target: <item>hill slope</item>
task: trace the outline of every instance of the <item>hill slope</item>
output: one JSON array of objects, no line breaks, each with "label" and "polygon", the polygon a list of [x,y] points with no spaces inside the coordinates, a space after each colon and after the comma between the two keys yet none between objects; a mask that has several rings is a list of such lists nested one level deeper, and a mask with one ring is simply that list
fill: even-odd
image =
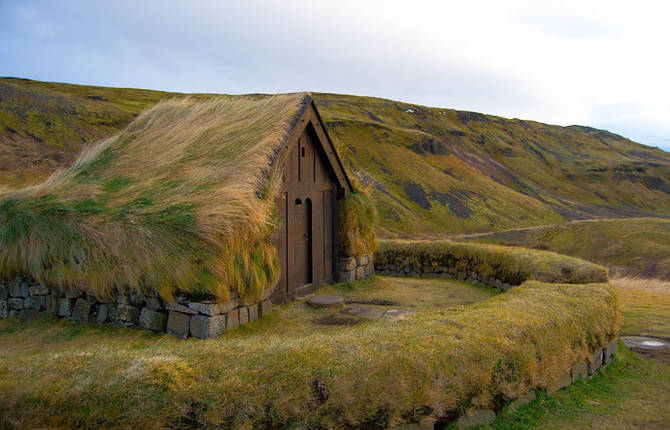
[{"label": "hill slope", "polygon": [[[445,233],[498,230],[595,217],[670,216],[670,154],[642,145],[608,132],[580,126],[562,127],[448,109],[431,108],[374,98],[328,94],[313,95],[350,174],[369,186],[380,213],[380,231],[385,236],[441,235]],[[86,143],[118,132],[141,111],[159,100],[179,94],[142,90],[106,88],[49,83],[0,78],[0,183],[15,186],[44,178],[58,167],[67,165]]]}]

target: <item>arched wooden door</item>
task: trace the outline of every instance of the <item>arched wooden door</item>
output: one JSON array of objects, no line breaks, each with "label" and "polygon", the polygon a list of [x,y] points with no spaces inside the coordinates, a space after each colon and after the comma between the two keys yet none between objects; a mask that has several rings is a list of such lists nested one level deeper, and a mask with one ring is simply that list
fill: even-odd
[{"label": "arched wooden door", "polygon": [[334,240],[337,184],[312,128],[309,124],[288,153],[283,176],[283,185],[278,204],[281,227],[275,239],[279,253],[281,270],[279,282],[273,294],[273,301],[284,301],[313,292],[317,288],[334,280],[335,238]]}]

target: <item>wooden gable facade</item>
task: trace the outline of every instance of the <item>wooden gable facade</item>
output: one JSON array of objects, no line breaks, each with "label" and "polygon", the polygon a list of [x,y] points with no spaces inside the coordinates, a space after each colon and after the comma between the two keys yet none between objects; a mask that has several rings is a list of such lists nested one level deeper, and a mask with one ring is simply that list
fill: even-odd
[{"label": "wooden gable facade", "polygon": [[351,186],[314,103],[310,100],[282,151],[286,154],[278,159],[284,160],[281,189],[277,204],[281,226],[275,237],[280,261],[280,278],[271,296],[274,302],[285,302],[310,293],[325,284],[335,281],[337,260],[337,200],[351,191]]}]

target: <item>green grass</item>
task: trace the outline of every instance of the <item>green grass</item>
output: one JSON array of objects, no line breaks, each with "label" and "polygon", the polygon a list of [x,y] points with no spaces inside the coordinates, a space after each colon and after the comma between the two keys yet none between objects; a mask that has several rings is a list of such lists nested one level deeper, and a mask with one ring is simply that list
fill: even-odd
[{"label": "green grass", "polygon": [[490,428],[498,430],[551,429],[665,429],[670,421],[670,392],[667,387],[670,382],[670,367],[661,363],[646,359],[627,349],[620,342],[620,350],[614,362],[592,379],[587,381],[581,381],[549,397],[542,395],[534,402],[516,411],[506,410]]},{"label": "green grass", "polygon": [[465,236],[458,239],[486,243],[509,244],[531,248],[540,248],[585,259],[608,267],[614,275],[636,276],[646,278],[670,279],[670,219],[654,218],[641,218],[637,219],[618,219],[577,221],[526,229],[516,229],[492,234]]},{"label": "green grass", "polygon": [[[350,298],[385,297],[385,293],[402,303],[425,290],[434,297],[443,288],[444,305],[394,319],[384,318],[351,326],[320,325],[314,322],[331,311],[312,309],[300,301],[285,305],[267,317],[208,341],[174,339],[170,336],[97,325],[47,319],[24,322],[11,318],[0,323],[0,418],[18,427],[97,428],[103,427],[130,428],[202,427],[285,428],[296,426],[342,428],[381,428],[429,414],[436,416],[473,406],[488,407],[529,387],[545,387],[568,369],[574,360],[587,358],[590,349],[601,347],[617,333],[618,317],[613,291],[606,284],[570,285],[527,283],[507,293],[488,297],[490,290],[467,291],[467,285],[437,280],[392,283],[393,279],[383,278],[345,287],[330,287]],[[462,307],[475,296],[483,300]]]}]

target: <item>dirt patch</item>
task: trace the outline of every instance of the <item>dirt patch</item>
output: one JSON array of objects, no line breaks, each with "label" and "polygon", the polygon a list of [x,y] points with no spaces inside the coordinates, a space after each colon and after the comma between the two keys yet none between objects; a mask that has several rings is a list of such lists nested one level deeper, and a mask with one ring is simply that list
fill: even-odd
[{"label": "dirt patch", "polygon": [[670,340],[661,338],[637,336],[623,336],[622,340],[627,347],[646,358],[661,362],[662,364],[670,365]]},{"label": "dirt patch", "polygon": [[404,183],[403,188],[408,198],[424,209],[429,210],[432,206],[430,202],[427,197],[427,194],[419,184],[413,183]]}]

